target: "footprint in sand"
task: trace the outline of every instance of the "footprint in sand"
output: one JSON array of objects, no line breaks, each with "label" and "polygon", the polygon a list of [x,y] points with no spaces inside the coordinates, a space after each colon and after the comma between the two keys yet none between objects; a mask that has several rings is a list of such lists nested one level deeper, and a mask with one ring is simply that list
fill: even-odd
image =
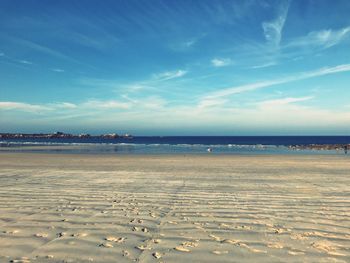
[{"label": "footprint in sand", "polygon": [[152,239],[151,241],[156,244],[157,244],[161,243],[161,239]]},{"label": "footprint in sand", "polygon": [[230,228],[230,225],[223,223],[222,222],[219,226],[219,228]]},{"label": "footprint in sand", "polygon": [[232,239],[225,239],[220,242],[223,243],[224,243],[236,245],[240,242]]},{"label": "footprint in sand", "polygon": [[239,242],[236,244],[240,247],[248,249],[251,249],[248,245],[244,243]]},{"label": "footprint in sand", "polygon": [[190,252],[190,250],[182,246],[178,246],[174,248],[176,251],[185,252]]},{"label": "footprint in sand", "polygon": [[9,234],[16,234],[20,232],[21,231],[15,229],[15,230],[2,231],[4,232],[2,233]]},{"label": "footprint in sand", "polygon": [[212,234],[210,234],[209,237],[210,237],[216,241],[219,241],[220,243],[221,239],[221,238]]},{"label": "footprint in sand", "polygon": [[291,239],[296,240],[303,240],[308,239],[308,237],[302,234],[298,233],[292,233],[290,236]]},{"label": "footprint in sand", "polygon": [[341,245],[325,240],[321,240],[319,241],[318,241],[311,243],[311,246],[319,251],[326,253],[330,255],[340,256],[344,256],[344,254],[338,252],[338,250],[341,246]]},{"label": "footprint in sand", "polygon": [[302,255],[306,254],[304,252],[294,251],[288,251],[288,254],[295,256]]},{"label": "footprint in sand", "polygon": [[130,223],[137,223],[142,224],[143,222],[143,220],[141,219],[135,219],[135,218],[131,220]]},{"label": "footprint in sand", "polygon": [[267,251],[256,249],[250,247],[249,250],[254,253],[267,253]]},{"label": "footprint in sand", "polygon": [[139,245],[141,246],[136,246],[136,248],[142,251],[146,250],[150,250],[151,248],[152,247],[148,247],[144,245]]},{"label": "footprint in sand", "polygon": [[100,247],[111,248],[114,246],[110,243],[106,243],[108,242],[104,243],[103,243],[99,245]]},{"label": "footprint in sand", "polygon": [[130,256],[130,252],[126,251],[128,250],[124,250],[123,249],[122,254],[124,257],[129,257]]},{"label": "footprint in sand", "polygon": [[161,258],[161,254],[159,252],[156,252],[152,253],[153,257],[155,257],[157,259]]},{"label": "footprint in sand", "polygon": [[186,241],[182,243],[182,246],[185,247],[197,247],[199,244],[196,242],[188,241]]},{"label": "footprint in sand", "polygon": [[112,242],[121,243],[125,241],[127,239],[124,237],[118,237],[108,236],[110,237],[106,237],[105,240],[108,241]]},{"label": "footprint in sand", "polygon": [[30,263],[30,262],[29,258],[25,257],[21,257],[23,258],[11,260],[10,262],[13,263]]},{"label": "footprint in sand", "polygon": [[48,234],[46,233],[37,233],[33,235],[36,237],[43,238],[49,237],[48,236]]},{"label": "footprint in sand", "polygon": [[134,226],[132,229],[132,231],[139,231],[141,229],[138,227]]},{"label": "footprint in sand", "polygon": [[63,237],[67,235],[67,233],[65,232],[61,232],[56,235],[59,237]]},{"label": "footprint in sand", "polygon": [[156,218],[156,215],[153,213],[148,214],[153,218]]},{"label": "footprint in sand", "polygon": [[226,251],[221,251],[215,250],[213,251],[212,252],[212,253],[218,255],[226,254],[229,252],[225,250]]},{"label": "footprint in sand", "polygon": [[278,243],[269,243],[268,242],[267,247],[271,248],[282,249],[283,247],[283,245]]},{"label": "footprint in sand", "polygon": [[284,232],[285,231],[281,228],[278,228],[274,229],[274,231],[275,234],[280,234]]},{"label": "footprint in sand", "polygon": [[70,236],[75,237],[86,237],[87,235],[87,233],[74,233]]}]

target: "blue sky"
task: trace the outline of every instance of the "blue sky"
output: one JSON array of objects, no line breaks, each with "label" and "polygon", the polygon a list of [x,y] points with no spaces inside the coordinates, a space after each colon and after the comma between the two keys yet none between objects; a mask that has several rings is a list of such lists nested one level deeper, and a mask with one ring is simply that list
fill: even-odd
[{"label": "blue sky", "polygon": [[59,130],[78,133],[128,132],[138,135],[316,135],[335,134],[350,135],[350,0],[318,0],[264,1],[260,0],[212,1],[71,1],[33,1],[1,0],[0,5],[0,126],[2,132],[49,132]]}]

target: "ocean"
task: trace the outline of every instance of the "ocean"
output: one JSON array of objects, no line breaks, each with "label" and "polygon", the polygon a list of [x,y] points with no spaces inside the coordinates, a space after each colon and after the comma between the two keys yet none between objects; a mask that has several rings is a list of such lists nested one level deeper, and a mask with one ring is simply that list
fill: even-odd
[{"label": "ocean", "polygon": [[[0,144],[1,148],[14,151],[45,152],[49,153],[56,152],[66,153],[121,154],[301,154],[344,154],[344,151],[338,150],[322,150],[300,149],[294,149],[288,146],[298,145],[325,144],[350,144],[350,136],[152,136],[137,136],[132,138],[103,139],[99,137],[83,138],[35,138],[1,139]],[[210,147],[211,152],[207,152]],[[33,146],[42,146],[40,147],[31,147]]]}]

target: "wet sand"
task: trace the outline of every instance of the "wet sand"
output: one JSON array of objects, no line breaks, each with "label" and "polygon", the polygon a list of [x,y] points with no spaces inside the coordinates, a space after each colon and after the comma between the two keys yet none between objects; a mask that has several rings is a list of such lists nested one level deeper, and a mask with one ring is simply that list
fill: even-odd
[{"label": "wet sand", "polygon": [[295,156],[258,156],[190,155],[138,156],[46,154],[14,153],[0,152],[0,262],[222,262],[350,262],[350,158],[346,156]]}]

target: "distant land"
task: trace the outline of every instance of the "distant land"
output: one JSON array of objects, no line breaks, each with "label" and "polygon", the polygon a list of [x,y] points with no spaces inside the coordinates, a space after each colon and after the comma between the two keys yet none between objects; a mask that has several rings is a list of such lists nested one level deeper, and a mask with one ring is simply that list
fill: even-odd
[{"label": "distant land", "polygon": [[32,139],[39,138],[76,138],[103,138],[107,139],[124,138],[129,138],[129,139],[133,138],[133,136],[129,134],[119,135],[116,133],[104,134],[95,136],[88,134],[84,133],[78,134],[73,134],[61,132],[56,132],[54,133],[29,133],[31,134],[23,133],[0,133],[0,138],[7,139],[13,139],[28,138]]}]

